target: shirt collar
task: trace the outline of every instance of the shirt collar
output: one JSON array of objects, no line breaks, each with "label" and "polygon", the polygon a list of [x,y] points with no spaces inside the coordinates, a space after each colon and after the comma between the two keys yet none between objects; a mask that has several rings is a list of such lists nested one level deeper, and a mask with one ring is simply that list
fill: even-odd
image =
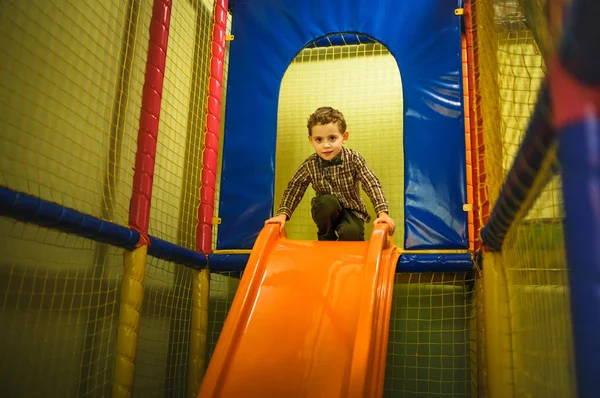
[{"label": "shirt collar", "polygon": [[322,166],[324,167],[328,167],[334,165],[341,165],[345,156],[343,156],[345,152],[345,147],[342,147],[342,148],[339,154],[334,158],[330,160],[326,160],[319,157]]}]

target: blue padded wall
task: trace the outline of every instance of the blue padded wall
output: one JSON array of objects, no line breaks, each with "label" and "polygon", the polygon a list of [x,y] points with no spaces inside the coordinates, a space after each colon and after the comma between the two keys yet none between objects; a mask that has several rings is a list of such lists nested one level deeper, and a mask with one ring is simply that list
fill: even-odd
[{"label": "blue padded wall", "polygon": [[231,43],[230,52],[219,215],[222,221],[218,231],[217,249],[250,249],[266,219],[272,215],[273,204],[278,101],[280,84],[288,66],[298,52],[308,44],[328,34],[346,32],[365,35],[384,44],[397,61],[402,78],[404,102],[405,200],[405,249],[455,249],[468,247],[467,217],[462,208],[466,200],[464,128],[461,76],[461,19],[453,13],[461,1],[435,0],[404,1],[400,0],[358,0],[351,3],[346,0],[237,0],[234,5],[232,31],[235,38]]}]

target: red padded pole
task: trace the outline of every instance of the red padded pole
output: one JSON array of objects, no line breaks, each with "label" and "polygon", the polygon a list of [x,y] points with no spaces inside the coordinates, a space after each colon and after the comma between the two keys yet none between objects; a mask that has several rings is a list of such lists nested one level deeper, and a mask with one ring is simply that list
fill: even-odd
[{"label": "red padded pole", "polygon": [[206,254],[210,253],[212,249],[212,230],[215,202],[217,160],[218,154],[223,75],[228,7],[227,0],[216,0],[214,4],[214,19],[212,36],[209,89],[206,117],[206,124],[202,162],[200,201],[198,212],[198,221],[196,243],[196,250]]},{"label": "red padded pole", "polygon": [[464,4],[465,14],[465,26],[467,46],[467,62],[469,71],[468,76],[468,94],[470,101],[470,118],[472,162],[473,184],[473,223],[475,235],[474,237],[474,249],[477,250],[481,247],[481,238],[480,234],[482,226],[486,223],[490,213],[489,202],[485,185],[485,150],[483,142],[483,124],[481,116],[481,97],[479,89],[479,62],[478,55],[475,49],[477,45],[476,4],[477,0],[466,0]]},{"label": "red padded pole", "polygon": [[130,201],[129,226],[141,234],[139,245],[149,245],[148,231],[156,153],[158,130],[162,96],[172,4],[172,0],[154,0],[152,15],[150,27],[149,44],[143,89],[142,104],[138,134],[132,197]]}]

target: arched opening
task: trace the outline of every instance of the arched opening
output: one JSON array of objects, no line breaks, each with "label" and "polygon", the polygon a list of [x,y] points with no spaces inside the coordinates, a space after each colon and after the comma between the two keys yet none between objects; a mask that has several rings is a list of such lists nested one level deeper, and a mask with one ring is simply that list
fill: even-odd
[{"label": "arched opening", "polygon": [[[298,167],[313,151],[307,139],[308,132],[306,126],[309,115],[320,106],[331,106],[341,111],[345,116],[350,134],[347,146],[360,152],[382,183],[383,189],[390,206],[390,213],[398,225],[394,239],[397,245],[403,245],[404,162],[403,155],[403,98],[400,72],[395,59],[385,46],[371,39],[353,34],[334,34],[315,40],[299,52],[288,67],[281,83],[279,96],[276,153],[274,206],[276,211],[288,182]],[[310,202],[315,190],[309,187],[286,227],[289,239],[316,240],[316,227],[311,217]],[[363,191],[363,197],[373,220],[375,216],[371,202]],[[372,222],[365,226],[365,238],[369,238],[372,228]]]}]

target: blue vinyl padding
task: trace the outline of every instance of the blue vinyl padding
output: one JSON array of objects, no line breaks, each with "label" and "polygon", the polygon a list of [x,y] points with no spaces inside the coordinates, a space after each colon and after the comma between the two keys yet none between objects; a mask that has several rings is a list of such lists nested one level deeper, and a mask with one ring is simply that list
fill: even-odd
[{"label": "blue vinyl padding", "polygon": [[163,240],[152,236],[150,236],[150,245],[148,249],[148,255],[164,260],[173,262],[184,265],[191,268],[198,269],[205,268],[208,263],[206,255]]},{"label": "blue vinyl padding", "polygon": [[396,270],[397,273],[408,272],[412,272],[416,273],[423,272],[460,272],[471,271],[473,268],[473,262],[470,254],[467,253],[463,254],[403,254],[400,256]]},{"label": "blue vinyl padding", "polygon": [[139,241],[140,235],[137,231],[81,213],[75,210],[26,194],[14,191],[5,187],[0,187],[0,215],[10,217],[20,221],[54,229],[84,237],[92,240],[117,246],[132,250]]},{"label": "blue vinyl padding", "polygon": [[550,99],[547,81],[544,81],[539,97],[524,138],[516,155],[488,221],[481,232],[483,244],[494,251],[500,251],[506,235],[517,214],[522,208],[534,185],[535,180],[538,175],[544,160],[556,140],[555,130],[548,118],[548,109],[550,105]]},{"label": "blue vinyl padding", "polygon": [[565,213],[565,238],[566,254],[569,271],[570,299],[572,315],[578,397],[585,398],[598,398],[598,377],[600,373],[600,280],[600,114],[597,117],[568,126],[560,131],[559,140],[559,157],[562,167],[562,178]]},{"label": "blue vinyl padding", "polygon": [[[99,242],[121,247],[133,251],[140,239],[140,234],[135,230],[96,218],[92,216],[83,214],[75,210],[26,194],[14,191],[4,187],[0,187],[0,215],[12,218],[20,221],[58,230]],[[207,259],[205,255],[154,237],[150,236],[150,246],[147,254],[160,259],[176,262],[194,268],[204,268],[207,264]]]},{"label": "blue vinyl padding", "polygon": [[[404,254],[399,257],[395,273],[412,272],[460,272],[471,271],[473,268],[473,263],[470,254]],[[239,272],[244,270],[249,258],[249,254],[211,254],[209,257],[209,267],[212,272]]]},{"label": "blue vinyl padding", "polygon": [[226,272],[239,272],[244,271],[245,268],[250,256],[249,254],[209,254],[209,267],[211,272],[215,272],[219,273]]},{"label": "blue vinyl padding", "polygon": [[[404,91],[397,94],[404,100],[404,181],[398,181],[404,185],[404,248],[409,249],[468,249],[467,213],[462,210],[466,202],[465,147],[463,104],[461,42],[461,17],[454,14],[463,1],[433,0],[407,1],[383,0],[379,2],[335,0],[252,0],[235,2],[231,31],[235,37],[230,47],[219,215],[221,219],[217,241],[217,249],[250,249],[267,219],[272,215],[274,206],[275,158],[278,105],[280,84],[288,66],[302,48],[330,34],[347,33],[369,37],[385,45],[397,61]],[[387,153],[393,159],[401,154]],[[357,71],[357,79],[361,78],[362,71]]]}]

